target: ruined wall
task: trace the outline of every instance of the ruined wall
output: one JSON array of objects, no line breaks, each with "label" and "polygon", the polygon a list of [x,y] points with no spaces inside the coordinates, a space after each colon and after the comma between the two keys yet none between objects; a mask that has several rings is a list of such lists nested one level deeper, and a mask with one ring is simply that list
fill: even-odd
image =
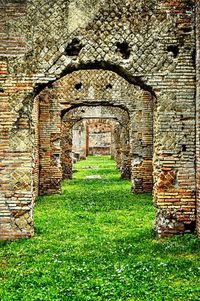
[{"label": "ruined wall", "polygon": [[153,156],[153,115],[154,101],[149,93],[144,93],[143,100],[137,110],[132,113],[130,117],[132,124],[130,136],[131,154],[131,169],[132,187],[132,191],[137,193],[146,192],[152,192],[153,186],[153,164],[152,160]]},{"label": "ruined wall", "polygon": [[[1,24],[0,45],[0,83],[0,104],[1,108],[0,129],[0,205],[1,209],[0,218],[1,224],[0,235],[1,239],[23,237],[28,237],[33,234],[32,219],[32,203],[34,199],[35,157],[35,134],[33,102],[35,96],[46,86],[50,87],[52,82],[75,70],[97,68],[112,70],[145,91],[150,91],[155,98],[154,109],[154,201],[157,213],[156,222],[156,230],[161,235],[168,235],[192,230],[195,220],[195,205],[196,191],[195,168],[195,73],[194,56],[195,52],[194,17],[194,1],[180,0],[173,1],[163,0],[114,0],[110,1],[98,0],[71,1],[63,0],[54,1],[36,0],[7,0],[0,3]],[[113,104],[117,101],[113,98]]]},{"label": "ruined wall", "polygon": [[110,155],[111,153],[111,133],[112,129],[110,124],[105,124],[103,121],[99,120],[92,120],[94,121],[87,124],[88,128],[88,132],[89,138],[88,136],[89,141],[88,150],[88,155]]},{"label": "ruined wall", "polygon": [[86,159],[87,153],[87,141],[86,124],[86,120],[81,120],[77,122],[76,123],[72,129],[72,156],[77,154],[77,155],[81,160]]}]

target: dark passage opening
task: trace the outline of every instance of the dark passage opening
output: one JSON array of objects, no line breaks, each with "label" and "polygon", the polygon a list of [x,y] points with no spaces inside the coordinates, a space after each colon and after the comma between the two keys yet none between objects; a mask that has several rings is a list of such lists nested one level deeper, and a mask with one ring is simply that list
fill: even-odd
[{"label": "dark passage opening", "polygon": [[74,38],[70,44],[66,47],[65,51],[66,55],[71,56],[77,56],[80,52],[83,46],[80,41],[76,38]]},{"label": "dark passage opening", "polygon": [[130,51],[131,53],[128,43],[124,41],[125,42],[119,43],[116,44],[116,45],[119,51],[124,59],[128,59],[130,56]]},{"label": "dark passage opening", "polygon": [[82,85],[81,81],[80,83],[75,84],[75,88],[76,90],[80,90],[82,86]]},{"label": "dark passage opening", "polygon": [[167,47],[167,51],[172,53],[175,59],[178,55],[179,53],[179,47],[176,45],[171,45]]}]

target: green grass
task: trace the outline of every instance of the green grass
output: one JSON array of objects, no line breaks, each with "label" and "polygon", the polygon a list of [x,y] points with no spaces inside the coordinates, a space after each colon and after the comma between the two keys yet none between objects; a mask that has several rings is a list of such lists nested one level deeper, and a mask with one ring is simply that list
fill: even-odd
[{"label": "green grass", "polygon": [[[150,301],[173,300],[179,301],[200,300],[200,267],[199,263],[200,243],[194,235],[179,236],[162,239],[157,238],[152,230],[154,217],[151,194],[134,195],[130,193],[130,181],[119,180],[119,174],[115,167],[115,163],[107,157],[91,157],[84,161],[77,163],[75,167],[78,171],[74,173],[74,179],[63,182],[61,195],[39,197],[35,209],[35,235],[32,239],[1,243],[0,280],[0,301],[51,300],[97,301],[102,300],[125,301],[146,300]],[[86,175],[101,175],[102,179],[84,180]],[[91,165],[99,167],[95,169],[86,169],[82,167]]]}]

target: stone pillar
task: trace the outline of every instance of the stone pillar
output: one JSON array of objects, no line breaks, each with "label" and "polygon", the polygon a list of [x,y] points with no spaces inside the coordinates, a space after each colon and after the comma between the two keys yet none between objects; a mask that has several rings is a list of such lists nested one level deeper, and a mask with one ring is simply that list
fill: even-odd
[{"label": "stone pillar", "polygon": [[129,127],[125,128],[126,127],[121,126],[120,141],[121,148],[120,157],[120,168],[121,178],[124,179],[130,179],[131,175],[131,170],[130,151],[130,146],[129,131]]},{"label": "stone pillar", "polygon": [[33,193],[36,198],[39,194],[39,104],[38,97],[35,97],[33,105],[33,117],[34,135],[34,149],[33,156],[34,160],[33,177]]},{"label": "stone pillar", "polygon": [[38,101],[40,106],[39,125],[39,161],[40,159],[39,167],[39,195],[47,194],[51,194],[60,192],[60,183],[62,178],[61,161],[60,138],[60,125],[61,121],[60,118],[60,114],[57,110],[52,107],[54,105],[56,107],[56,101],[53,105],[50,100],[51,95],[50,95],[48,90],[44,90],[38,97]]},{"label": "stone pillar", "polygon": [[62,122],[61,137],[61,146],[62,152],[61,159],[62,169],[62,173],[63,179],[72,179],[72,163],[73,165],[72,158],[72,134],[73,122],[67,120],[67,113],[63,118]]},{"label": "stone pillar", "polygon": [[138,105],[138,109],[132,112],[130,117],[131,123],[130,135],[131,153],[132,175],[131,173],[132,183],[132,191],[136,193],[152,192],[153,186],[153,169],[152,165],[153,149],[153,102],[152,97],[150,93],[144,92],[143,97]]},{"label": "stone pillar", "polygon": [[[192,233],[195,229],[196,215],[196,180],[195,173],[198,172],[199,151],[199,141],[195,142],[196,138],[199,139],[199,134],[195,132],[199,127],[199,123],[196,127],[195,120],[198,124],[198,104],[199,100],[197,95],[197,111],[196,113],[195,98],[196,75],[195,68],[195,45],[194,2],[199,6],[199,1],[186,1],[182,1],[181,7],[177,2],[176,9],[176,42],[172,43],[168,49],[168,57],[172,58],[174,63],[174,67],[167,69],[170,71],[165,76],[161,76],[156,85],[154,85],[154,79],[149,80],[149,84],[153,86],[156,96],[156,103],[154,113],[154,196],[154,202],[156,209],[156,220],[155,224],[157,233],[162,236],[171,235],[182,233]],[[162,7],[162,13],[173,14],[174,7],[170,4]],[[197,168],[195,163],[196,158],[197,153]]]},{"label": "stone pillar", "polygon": [[[0,240],[23,238],[23,237],[27,238],[33,236],[33,224],[32,213],[35,196],[37,192],[35,177],[34,169],[36,165],[35,156],[35,134],[34,125],[31,120],[37,121],[37,108],[32,109],[33,100],[29,95],[22,91],[23,92],[14,93],[10,94],[9,101],[15,107],[16,112],[9,110],[9,106],[5,104],[2,118],[0,118],[0,167],[1,171],[0,198]],[[22,101],[24,101],[23,109],[18,111],[19,106]],[[19,84],[22,88],[24,84]],[[31,83],[29,85],[31,88]]]},{"label": "stone pillar", "polygon": [[74,124],[72,131],[72,151],[73,153],[76,152],[80,154],[80,158],[81,160],[86,159],[86,126],[84,121],[80,121]]},{"label": "stone pillar", "polygon": [[[183,90],[182,92],[178,91],[175,93],[158,93],[154,115],[154,178],[155,182],[154,189],[154,202],[156,209],[156,219],[155,224],[156,232],[161,236],[167,236],[182,233],[190,233],[194,231],[195,227],[195,177],[194,156],[195,152],[194,147],[194,139],[195,131],[194,114],[194,110],[185,111],[183,116],[181,108],[182,104],[177,104],[178,93],[183,93],[182,98],[187,97],[187,90]],[[194,96],[193,89],[191,94]]]},{"label": "stone pillar", "polygon": [[120,169],[121,160],[120,143],[120,137],[121,127],[117,122],[114,127],[113,133],[114,149],[114,159],[116,162],[117,168]]},{"label": "stone pillar", "polygon": [[130,149],[129,128],[129,124],[124,124],[123,126],[119,123],[118,122],[114,122],[112,126],[113,126],[112,131],[112,139],[111,154],[116,162],[118,168],[120,172],[122,180],[123,179],[130,179],[131,175],[131,170]]},{"label": "stone pillar", "polygon": [[86,158],[89,154],[89,130],[88,125],[89,124],[85,123],[86,131]]},{"label": "stone pillar", "polygon": [[116,151],[115,147],[114,132],[114,126],[115,128],[114,123],[112,123],[111,139],[111,159],[114,159],[115,157],[115,153]]}]

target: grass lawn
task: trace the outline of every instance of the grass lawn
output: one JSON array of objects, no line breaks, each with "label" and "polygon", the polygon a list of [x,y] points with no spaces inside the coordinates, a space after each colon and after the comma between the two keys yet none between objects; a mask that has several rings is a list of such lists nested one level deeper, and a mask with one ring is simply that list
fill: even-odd
[{"label": "grass lawn", "polygon": [[[119,174],[115,167],[115,162],[107,157],[91,157],[74,165],[77,170],[74,174],[74,179],[63,182],[61,195],[45,196],[38,199],[35,208],[35,235],[32,239],[1,243],[0,256],[0,301],[65,300],[83,301],[88,300],[96,301],[101,300],[125,301],[144,300],[153,301],[170,300],[179,301],[200,300],[200,243],[194,235],[179,236],[162,239],[156,238],[153,231],[154,210],[152,204],[152,198],[150,194],[134,195],[130,193],[130,181],[119,179]],[[100,175],[102,179],[85,179],[85,176]],[[93,165],[97,168],[86,168]]]}]

